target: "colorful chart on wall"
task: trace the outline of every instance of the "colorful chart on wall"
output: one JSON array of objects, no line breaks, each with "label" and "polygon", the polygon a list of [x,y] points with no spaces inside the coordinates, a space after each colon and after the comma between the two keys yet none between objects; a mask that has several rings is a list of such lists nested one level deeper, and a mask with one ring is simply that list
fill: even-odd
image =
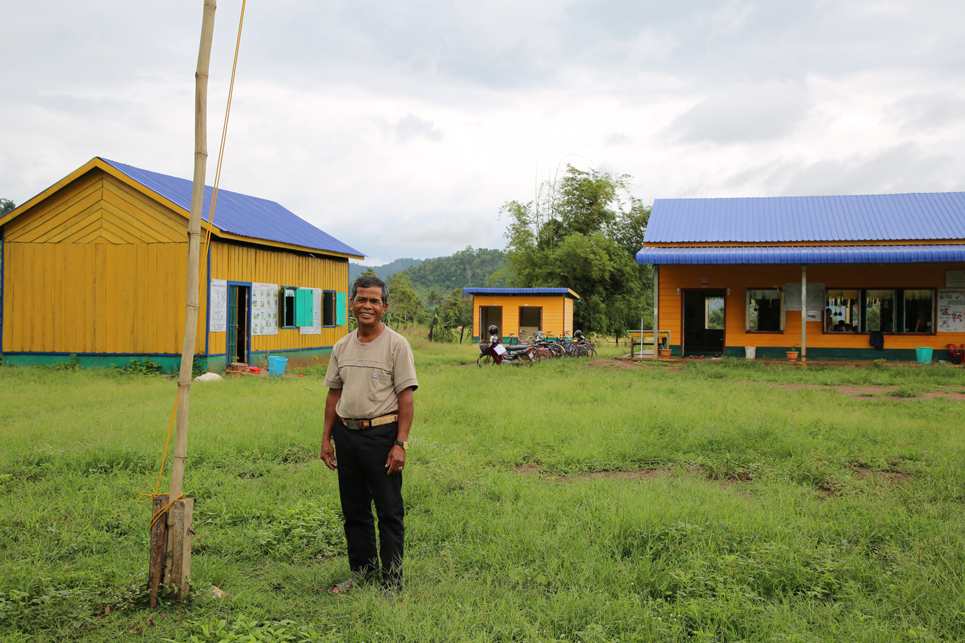
[{"label": "colorful chart on wall", "polygon": [[209,315],[209,332],[225,332],[227,329],[227,280],[216,280],[212,279],[210,282]]},{"label": "colorful chart on wall", "polygon": [[278,323],[279,305],[278,301],[279,291],[279,285],[273,284],[252,283],[252,335],[278,335]]},{"label": "colorful chart on wall", "polygon": [[965,332],[965,290],[938,290],[938,309],[937,332],[954,332],[958,333]]},{"label": "colorful chart on wall", "polygon": [[313,316],[312,315],[313,326],[300,327],[300,334],[321,334],[322,302],[322,289],[312,288],[312,297],[313,306],[312,310]]}]

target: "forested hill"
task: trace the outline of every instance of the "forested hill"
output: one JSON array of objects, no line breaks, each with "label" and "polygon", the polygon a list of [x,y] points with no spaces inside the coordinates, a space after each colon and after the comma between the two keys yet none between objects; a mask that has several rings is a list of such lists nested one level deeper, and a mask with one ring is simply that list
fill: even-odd
[{"label": "forested hill", "polygon": [[506,287],[505,274],[508,263],[506,254],[499,250],[467,248],[450,256],[426,260],[415,266],[409,267],[400,273],[410,278],[414,290],[424,295],[433,289],[443,294],[466,287]]},{"label": "forested hill", "polygon": [[[378,266],[371,266],[379,278],[385,280],[396,273],[417,265],[424,261],[420,259],[404,258],[400,258],[389,263]],[[354,262],[349,262],[349,284],[353,283],[369,266],[365,266]]]}]

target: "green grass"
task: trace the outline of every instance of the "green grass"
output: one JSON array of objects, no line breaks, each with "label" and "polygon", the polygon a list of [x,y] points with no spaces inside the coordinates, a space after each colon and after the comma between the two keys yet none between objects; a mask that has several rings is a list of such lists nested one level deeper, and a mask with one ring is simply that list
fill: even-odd
[{"label": "green grass", "polygon": [[[584,360],[545,361],[534,367],[475,368],[476,349],[413,340],[421,379],[404,490],[407,506],[406,591],[392,604],[372,588],[333,598],[324,590],[347,575],[335,477],[317,459],[325,392],[322,367],[305,371],[307,378],[246,378],[192,387],[190,447],[185,494],[195,498],[192,601],[151,610],[144,605],[149,511],[134,495],[153,490],[176,386],[170,379],[108,372],[0,368],[0,641],[220,640],[487,641],[952,641],[965,639],[963,403],[921,395],[937,389],[963,391],[965,371],[953,367],[799,368],[726,359],[628,367]],[[854,398],[834,386],[899,386],[895,392],[872,398]],[[611,344],[597,349],[611,356],[627,350]],[[228,593],[222,600],[205,591],[213,584]],[[588,474],[643,471],[646,477]]]}]

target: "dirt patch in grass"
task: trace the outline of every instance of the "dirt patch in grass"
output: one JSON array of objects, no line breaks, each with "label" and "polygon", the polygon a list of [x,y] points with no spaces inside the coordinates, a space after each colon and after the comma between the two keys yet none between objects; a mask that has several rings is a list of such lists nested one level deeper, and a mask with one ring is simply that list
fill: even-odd
[{"label": "dirt patch in grass", "polygon": [[864,399],[885,397],[894,400],[934,399],[941,398],[965,402],[965,393],[956,387],[944,387],[937,390],[925,392],[915,396],[899,397],[893,394],[902,387],[896,385],[882,386],[853,386],[843,385],[830,387],[814,384],[785,384],[780,387],[786,390],[797,390],[802,389],[809,390],[830,388],[843,395],[848,395],[856,399]]},{"label": "dirt patch in grass", "polygon": [[658,478],[669,474],[669,469],[665,468],[650,469],[634,471],[603,471],[586,473],[576,477],[580,479],[586,480],[602,478],[611,479],[633,479],[642,480]]},{"label": "dirt patch in grass", "polygon": [[913,477],[911,474],[899,472],[881,471],[875,470],[868,467],[860,467],[854,467],[855,475],[859,478],[874,478],[886,480],[893,484],[898,484],[909,480]]},{"label": "dirt patch in grass", "polygon": [[515,467],[514,470],[515,473],[523,475],[536,475],[542,473],[542,469],[538,465],[530,464],[520,464]]},{"label": "dirt patch in grass", "polygon": [[682,370],[680,366],[671,366],[664,362],[654,362],[650,360],[637,361],[627,358],[598,358],[587,362],[589,366],[597,368],[610,368],[614,370],[645,369],[662,369],[668,372],[679,372]]},{"label": "dirt patch in grass", "polygon": [[[555,480],[564,481],[602,479],[629,479],[644,480],[657,478],[669,474],[670,469],[665,467],[639,470],[633,471],[601,471],[572,475],[551,475]],[[540,475],[546,473],[538,465],[526,463],[514,466],[514,473],[522,475]]]},{"label": "dirt patch in grass", "polygon": [[940,390],[938,391],[934,391],[922,393],[920,397],[928,399],[942,398],[965,402],[965,392],[952,390]]}]

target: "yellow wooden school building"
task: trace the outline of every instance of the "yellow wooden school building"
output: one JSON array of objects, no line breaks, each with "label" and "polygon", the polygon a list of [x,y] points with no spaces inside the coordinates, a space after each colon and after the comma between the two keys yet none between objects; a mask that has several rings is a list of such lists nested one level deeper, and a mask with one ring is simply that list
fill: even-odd
[{"label": "yellow wooden school building", "polygon": [[[187,276],[187,225],[190,209],[191,181],[144,170],[98,157],[1,218],[0,343],[4,366],[56,363],[75,355],[85,367],[125,366],[132,358],[153,360],[169,373],[178,369],[183,339]],[[324,356],[347,331],[348,259],[364,256],[274,202],[224,190],[218,192],[213,218],[210,212],[212,189],[206,188],[201,238],[211,237],[204,248],[196,356],[212,371],[234,361],[264,365],[269,354],[287,357],[297,364]]]},{"label": "yellow wooden school building", "polygon": [[499,329],[503,341],[508,341],[512,337],[518,337],[521,331],[527,335],[534,335],[538,330],[549,336],[571,336],[573,332],[573,306],[580,296],[569,288],[464,288],[463,292],[473,296],[473,341],[488,341],[487,329],[494,324]]},{"label": "yellow wooden school building", "polygon": [[655,327],[670,333],[673,355],[783,358],[793,348],[810,359],[869,359],[914,360],[930,351],[934,360],[950,358],[951,346],[965,345],[965,192],[845,196],[701,199],[657,199],[654,204],[638,262],[655,265]]}]

